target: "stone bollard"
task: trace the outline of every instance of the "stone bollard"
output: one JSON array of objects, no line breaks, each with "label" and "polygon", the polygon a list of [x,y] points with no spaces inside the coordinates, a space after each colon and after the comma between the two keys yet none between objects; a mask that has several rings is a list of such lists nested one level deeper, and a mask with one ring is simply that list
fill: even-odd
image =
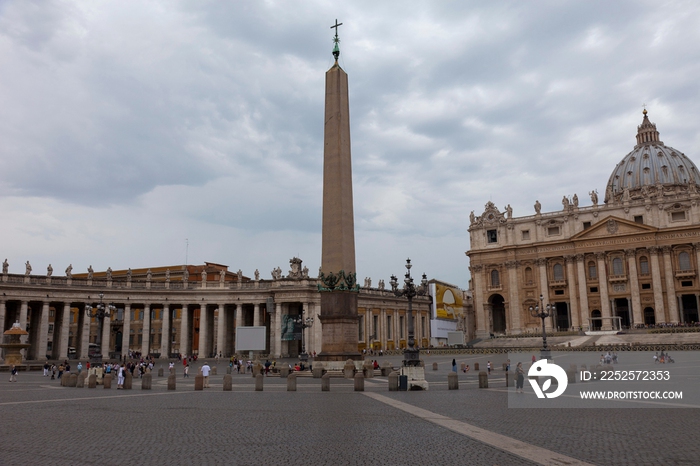
[{"label": "stone bollard", "polygon": [[68,381],[68,387],[76,387],[77,385],[77,381],[78,377],[77,374],[70,374]]},{"label": "stone bollard", "polygon": [[382,365],[381,368],[381,375],[384,376],[389,376],[393,370],[390,363],[388,363],[390,362],[385,360]]},{"label": "stone bollard", "polygon": [[350,359],[348,359],[345,364],[343,370],[344,378],[348,379],[352,379],[354,377],[355,373],[355,367],[354,362]]},{"label": "stone bollard", "polygon": [[297,378],[296,374],[292,374],[287,377],[287,391],[297,391]]},{"label": "stone bollard", "polygon": [[262,374],[257,374],[255,377],[255,391],[263,391],[263,388],[264,378]]},{"label": "stone bollard", "polygon": [[290,370],[288,366],[283,366],[281,367],[280,368],[280,377],[282,378],[286,378],[289,376],[290,372]]},{"label": "stone bollard", "polygon": [[363,365],[363,376],[366,378],[373,378],[374,372],[374,367],[372,361],[367,360]]},{"label": "stone bollard", "polygon": [[364,391],[364,376],[362,373],[358,372],[354,377],[354,391]]},{"label": "stone bollard", "polygon": [[256,360],[252,367],[252,376],[255,377],[259,374],[262,374],[263,372],[263,368],[262,364],[258,361]]},{"label": "stone bollard", "polygon": [[173,368],[169,368],[169,375],[172,374],[176,374],[175,367],[171,367]]},{"label": "stone bollard", "polygon": [[479,380],[479,388],[488,388],[488,376],[486,372],[485,371],[481,371],[478,376]]},{"label": "stone bollard", "polygon": [[330,391],[330,375],[327,373],[321,377],[321,387],[322,391]]},{"label": "stone bollard", "polygon": [[228,366],[226,370],[226,374],[232,374],[232,367],[230,366]]},{"label": "stone bollard", "polygon": [[152,382],[152,375],[151,373],[147,373],[143,375],[142,380],[142,390],[151,390]]},{"label": "stone bollard", "polygon": [[570,370],[575,371],[573,372],[577,372],[577,365],[575,364],[570,364]]},{"label": "stone bollard", "polygon": [[223,391],[232,391],[232,375],[230,374],[226,374],[223,378]]},{"label": "stone bollard", "polygon": [[131,372],[128,370],[126,370],[125,381],[124,379],[123,389],[132,389],[133,376]]},{"label": "stone bollard", "polygon": [[164,375],[164,371],[162,367],[161,366],[158,370],[158,377],[163,377]]},{"label": "stone bollard", "polygon": [[194,378],[194,391],[203,390],[204,386],[204,377],[199,372]]},{"label": "stone bollard", "polygon": [[576,383],[576,372],[570,369],[566,371],[567,375],[568,383]]},{"label": "stone bollard", "polygon": [[[587,365],[583,364],[580,369],[582,371],[587,371]],[[583,378],[581,378],[581,382],[583,383],[588,381]]]},{"label": "stone bollard", "polygon": [[448,381],[448,390],[456,390],[459,388],[458,375],[458,374],[454,372],[450,372],[447,377]]},{"label": "stone bollard", "polygon": [[64,387],[67,386],[67,381],[69,377],[69,375],[67,374],[63,374],[60,380],[60,386]]},{"label": "stone bollard", "polygon": [[395,371],[388,375],[388,383],[389,391],[398,391],[399,387],[399,373]]},{"label": "stone bollard", "polygon": [[96,388],[97,377],[96,374],[92,373],[88,378],[88,388]]},{"label": "stone bollard", "polygon": [[433,370],[433,371],[437,371],[438,369],[438,363],[436,362],[434,362],[432,366]]},{"label": "stone bollard", "polygon": [[176,390],[176,375],[174,374],[170,374],[168,377],[167,385],[167,389],[170,390]]},{"label": "stone bollard", "polygon": [[82,374],[78,375],[76,386],[78,388],[84,388],[85,384],[85,380],[87,377],[87,372],[85,371],[80,373]]},{"label": "stone bollard", "polygon": [[324,366],[318,362],[317,362],[313,364],[312,374],[313,378],[317,379],[322,378],[326,370],[322,367]]},{"label": "stone bollard", "polygon": [[212,366],[211,368],[210,375],[217,375],[217,368],[216,366]]},{"label": "stone bollard", "polygon": [[111,389],[111,386],[112,378],[111,374],[106,374],[103,378],[103,388],[106,389]]},{"label": "stone bollard", "polygon": [[479,370],[479,363],[475,363],[474,366],[474,370],[477,371]]}]

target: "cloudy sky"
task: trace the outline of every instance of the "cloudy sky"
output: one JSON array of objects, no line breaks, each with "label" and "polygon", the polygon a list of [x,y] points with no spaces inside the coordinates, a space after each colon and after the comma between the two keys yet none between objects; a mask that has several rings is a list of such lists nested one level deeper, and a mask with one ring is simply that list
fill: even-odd
[{"label": "cloudy sky", "polygon": [[324,74],[332,64],[332,23],[340,20],[341,65],[349,75],[358,278],[386,279],[401,272],[409,255],[416,271],[466,288],[469,211],[480,214],[489,199],[501,208],[510,202],[515,216],[530,215],[537,198],[545,211],[561,209],[561,196],[578,194],[582,205],[589,205],[588,190],[603,192],[612,169],[633,146],[644,102],[664,142],[700,162],[700,4],[694,2],[620,1],[553,2],[200,1],[0,1],[0,259],[8,258],[11,273],[23,273],[27,259],[39,274],[51,263],[59,276],[70,262],[75,272],[177,264],[218,262],[251,276],[257,267],[265,279],[277,265],[287,272],[289,259],[298,255],[313,272],[320,266]]}]

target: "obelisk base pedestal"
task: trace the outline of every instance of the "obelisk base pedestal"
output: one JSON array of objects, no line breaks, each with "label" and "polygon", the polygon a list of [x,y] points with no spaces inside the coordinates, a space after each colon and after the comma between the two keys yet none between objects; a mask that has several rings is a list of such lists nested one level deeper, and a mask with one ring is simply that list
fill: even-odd
[{"label": "obelisk base pedestal", "polygon": [[321,314],[319,318],[323,328],[323,334],[322,351],[316,356],[315,361],[332,361],[363,360],[358,348],[358,326],[357,305],[357,293],[353,292],[334,291],[321,293]]}]

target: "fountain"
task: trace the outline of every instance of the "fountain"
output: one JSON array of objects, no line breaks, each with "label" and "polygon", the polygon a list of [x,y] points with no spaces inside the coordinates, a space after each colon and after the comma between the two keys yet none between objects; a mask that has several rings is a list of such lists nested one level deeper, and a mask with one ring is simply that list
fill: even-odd
[{"label": "fountain", "polygon": [[4,332],[5,338],[5,343],[0,344],[0,348],[5,348],[5,363],[8,365],[15,365],[17,366],[22,364],[22,355],[21,350],[25,349],[31,346],[30,344],[21,342],[21,337],[29,333],[21,328],[19,322],[15,322],[12,327],[12,328]]}]

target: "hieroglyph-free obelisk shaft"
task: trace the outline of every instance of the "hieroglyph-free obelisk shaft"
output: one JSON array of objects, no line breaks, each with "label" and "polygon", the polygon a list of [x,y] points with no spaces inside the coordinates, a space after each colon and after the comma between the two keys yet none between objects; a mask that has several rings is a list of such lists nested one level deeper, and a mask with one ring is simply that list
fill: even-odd
[{"label": "hieroglyph-free obelisk shaft", "polygon": [[354,230],[352,177],[348,89],[348,76],[338,64],[337,25],[334,54],[336,62],[326,73],[324,137],[323,218],[322,225],[321,298],[322,350],[317,359],[328,361],[341,361],[361,358],[358,349],[358,330],[357,299],[359,289],[356,282]]}]

